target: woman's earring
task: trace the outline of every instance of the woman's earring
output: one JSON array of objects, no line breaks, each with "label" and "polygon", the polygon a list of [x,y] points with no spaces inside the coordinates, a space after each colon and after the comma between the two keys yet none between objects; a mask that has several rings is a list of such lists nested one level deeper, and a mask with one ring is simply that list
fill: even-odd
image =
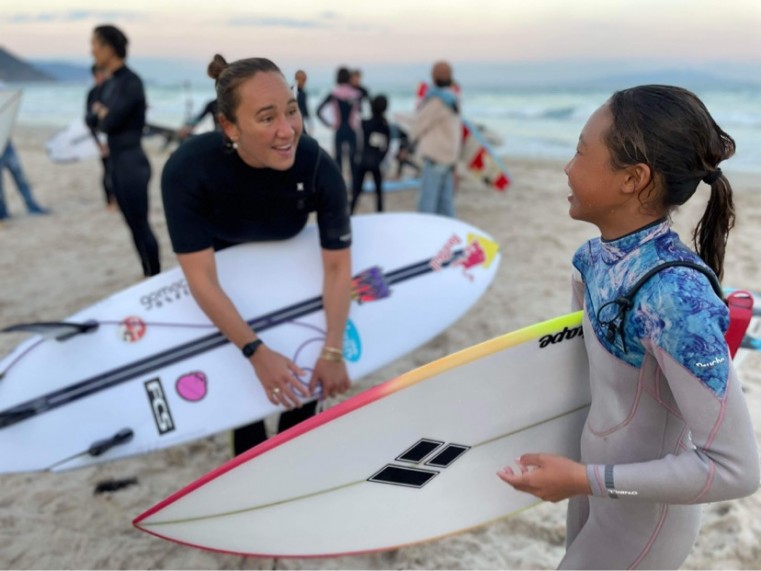
[{"label": "woman's earring", "polygon": [[238,149],[238,143],[237,141],[233,141],[232,144],[233,149]]}]

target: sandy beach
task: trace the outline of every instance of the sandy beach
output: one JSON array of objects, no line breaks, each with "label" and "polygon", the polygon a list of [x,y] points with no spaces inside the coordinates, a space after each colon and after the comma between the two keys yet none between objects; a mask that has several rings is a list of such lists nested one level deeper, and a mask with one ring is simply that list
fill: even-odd
[{"label": "sandy beach", "polygon": [[[565,503],[540,505],[519,515],[443,540],[371,555],[325,559],[257,559],[215,554],[159,540],[133,528],[130,520],[161,499],[229,459],[228,435],[222,434],[169,450],[72,472],[0,475],[0,568],[35,569],[542,569],[555,568],[564,553]],[[12,136],[38,201],[52,210],[51,216],[28,217],[11,181],[6,178],[5,195],[12,219],[0,225],[0,276],[0,328],[19,322],[59,320],[141,279],[141,271],[128,231],[119,213],[106,211],[100,184],[101,164],[96,160],[56,166],[45,156],[44,142],[56,129],[19,125]],[[582,241],[597,234],[594,227],[568,218],[567,183],[560,163],[515,161],[505,157],[515,183],[504,195],[465,180],[458,186],[457,216],[493,235],[501,244],[504,260],[490,289],[458,323],[419,349],[355,384],[347,397],[435,359],[506,332],[564,313],[570,308],[570,257]],[[690,569],[761,569],[761,493],[738,501],[705,505],[702,533],[684,567]],[[761,178],[732,172],[731,160],[724,169],[735,189],[737,225],[729,240],[724,285],[761,291]],[[151,183],[151,222],[160,243],[163,269],[177,265],[168,240],[159,191],[160,172],[168,154],[158,139],[145,141],[153,167]],[[738,369],[755,423],[757,437],[761,439],[761,353],[751,353],[742,357]],[[709,190],[702,185],[696,197],[674,216],[675,228],[686,242],[703,210]],[[386,204],[389,211],[414,211],[416,191],[387,194]],[[138,484],[113,493],[93,494],[98,481],[136,477]],[[0,355],[4,356],[25,336],[13,334],[0,337]],[[374,208],[374,195],[365,196],[358,210],[367,213]]]}]

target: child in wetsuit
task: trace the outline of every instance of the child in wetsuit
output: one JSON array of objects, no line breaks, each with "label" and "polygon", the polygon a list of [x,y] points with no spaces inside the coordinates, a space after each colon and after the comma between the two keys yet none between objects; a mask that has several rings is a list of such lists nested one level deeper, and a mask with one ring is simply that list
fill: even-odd
[{"label": "child in wetsuit", "polygon": [[383,176],[381,170],[381,165],[388,152],[390,136],[390,128],[385,115],[388,104],[387,98],[381,94],[372,99],[371,104],[372,118],[362,121],[363,143],[362,149],[355,167],[355,176],[353,182],[353,198],[351,204],[352,214],[362,193],[363,182],[367,173],[371,173],[375,184],[377,207],[378,212],[383,212]]},{"label": "child in wetsuit", "polygon": [[[589,362],[592,402],[581,437],[581,463],[552,454],[523,454],[518,460],[518,471],[508,466],[497,474],[516,489],[550,501],[569,499],[565,553],[560,569],[678,568],[688,556],[700,530],[701,504],[738,498],[753,493],[759,486],[759,460],[754,429],[724,336],[729,322],[728,309],[711,282],[722,276],[726,240],[735,220],[731,186],[718,165],[734,153],[735,143],[714,121],[703,104],[693,93],[677,87],[650,85],[618,91],[591,116],[581,133],[576,154],[565,168],[570,188],[570,217],[597,225],[602,236],[588,241],[575,253],[573,287],[576,310],[584,308],[584,338]],[[670,228],[670,213],[692,197],[701,181],[710,187],[710,200],[694,235],[695,253]]]}]

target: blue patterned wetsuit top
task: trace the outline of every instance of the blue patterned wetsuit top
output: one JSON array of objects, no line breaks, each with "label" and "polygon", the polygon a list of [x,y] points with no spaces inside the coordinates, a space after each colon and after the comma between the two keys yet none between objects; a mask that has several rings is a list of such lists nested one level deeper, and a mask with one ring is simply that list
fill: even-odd
[{"label": "blue patterned wetsuit top", "polygon": [[715,294],[707,277],[698,271],[688,267],[673,267],[662,270],[645,283],[634,298],[634,305],[628,312],[624,321],[625,353],[619,336],[611,343],[606,337],[605,321],[613,318],[620,308],[615,304],[603,305],[627,293],[639,278],[656,266],[669,261],[688,261],[705,266],[701,259],[681,242],[677,234],[669,229],[668,221],[664,219],[613,241],[594,239],[583,245],[575,254],[573,264],[582,274],[589,317],[597,337],[610,353],[636,368],[641,367],[645,353],[644,341],[661,348],[698,378],[719,397],[724,395],[729,365],[724,337],[729,321],[727,306]]}]

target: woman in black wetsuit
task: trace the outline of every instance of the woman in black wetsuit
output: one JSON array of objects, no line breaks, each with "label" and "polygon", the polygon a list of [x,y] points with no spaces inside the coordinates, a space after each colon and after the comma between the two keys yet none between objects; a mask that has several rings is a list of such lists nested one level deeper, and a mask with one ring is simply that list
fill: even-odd
[{"label": "woman in black wetsuit", "polygon": [[150,164],[141,146],[141,140],[145,123],[146,99],[141,78],[125,65],[128,40],[122,31],[111,25],[95,27],[91,41],[92,53],[96,66],[108,72],[111,76],[103,85],[86,118],[89,127],[107,133],[108,140],[110,173],[114,196],[129,228],[146,277],[160,273],[159,246],[148,222],[148,184],[151,174]]},{"label": "woman in black wetsuit", "polygon": [[[269,400],[290,410],[280,417],[280,431],[314,414],[316,403],[301,406],[301,400],[321,387],[324,398],[348,390],[349,380],[342,354],[343,336],[349,312],[351,285],[350,243],[351,233],[346,186],[334,161],[310,137],[302,137],[303,122],[296,99],[278,66],[264,58],[249,58],[229,64],[218,54],[209,66],[209,74],[216,79],[218,115],[223,131],[198,134],[179,147],[167,161],[162,174],[162,195],[172,245],[195,300],[220,331],[243,352],[242,358],[249,360]],[[214,251],[243,242],[291,239],[306,226],[310,212],[317,213],[324,277],[322,283],[327,332],[324,347],[307,386],[297,379],[305,374],[293,361],[269,348],[238,312],[218,281]],[[266,439],[264,422],[257,422],[234,432],[234,452],[238,454]]]},{"label": "woman in black wetsuit", "polygon": [[[334,157],[339,167],[339,171],[343,171],[344,148],[348,154],[348,162],[352,178],[354,177],[353,168],[357,146],[357,133],[360,128],[360,103],[362,94],[350,84],[350,71],[343,67],[337,71],[336,86],[319,105],[316,112],[318,119],[326,126],[335,130],[334,143]],[[333,122],[326,119],[323,114],[324,109],[330,105],[333,107]]]}]

